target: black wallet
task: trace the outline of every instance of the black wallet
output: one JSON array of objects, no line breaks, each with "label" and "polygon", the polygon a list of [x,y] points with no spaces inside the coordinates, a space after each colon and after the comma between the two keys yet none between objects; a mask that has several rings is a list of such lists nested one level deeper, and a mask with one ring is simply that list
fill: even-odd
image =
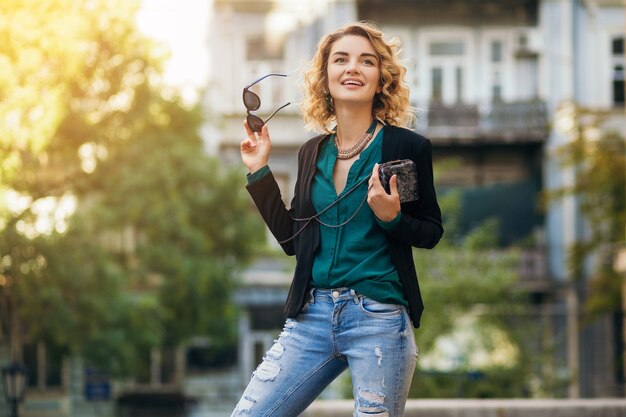
[{"label": "black wallet", "polygon": [[401,203],[418,200],[418,194],[417,171],[416,165],[412,160],[404,159],[383,163],[379,165],[379,176],[381,183],[388,194],[390,194],[390,190],[389,181],[394,174],[396,175],[398,192],[399,194]]}]

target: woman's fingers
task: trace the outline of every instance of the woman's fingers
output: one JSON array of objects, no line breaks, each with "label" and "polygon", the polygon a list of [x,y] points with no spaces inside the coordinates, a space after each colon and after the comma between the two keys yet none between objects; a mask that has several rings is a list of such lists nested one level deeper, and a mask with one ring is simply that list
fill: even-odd
[{"label": "woman's fingers", "polygon": [[249,139],[251,138],[247,138],[243,140],[242,141],[240,145],[241,151],[243,153],[247,153],[253,151],[256,147],[257,146],[256,141]]},{"label": "woman's fingers", "polygon": [[378,174],[378,169],[379,165],[375,164],[372,174],[369,181],[369,188],[367,202],[378,219],[385,221],[390,221],[395,218],[400,210],[400,204],[399,197],[397,190],[396,176],[394,175],[390,180],[390,184],[391,194],[388,194],[383,187]]},{"label": "woman's fingers", "polygon": [[[379,173],[379,165],[377,162],[374,166],[371,177],[369,183],[370,189],[373,187],[384,189],[380,180]],[[397,177],[394,173],[389,181],[389,185],[390,193],[387,194],[385,190],[385,194],[395,197],[398,193],[397,186]]]},{"label": "woman's fingers", "polygon": [[376,163],[373,168],[371,176],[369,182],[369,188],[371,189],[372,187],[381,185],[378,173],[378,169],[379,165],[380,164]]},{"label": "woman's fingers", "polygon": [[395,196],[398,196],[397,181],[397,177],[394,173],[390,179],[389,184],[390,191],[390,195],[395,198]]},{"label": "woman's fingers", "polygon": [[260,132],[256,133],[251,130],[246,120],[243,122],[247,137],[240,142],[240,152],[244,163],[248,168],[250,172],[254,172],[263,166],[267,165],[271,148],[271,143],[268,129],[265,125]]},{"label": "woman's fingers", "polygon": [[262,129],[259,135],[259,139],[265,144],[269,144],[270,143],[269,132],[267,125],[263,125]]},{"label": "woman's fingers", "polygon": [[269,132],[266,124],[262,126],[261,132],[253,132],[249,126],[246,119],[243,123],[247,134],[248,138],[257,143],[261,142],[266,143],[270,142],[269,136]]},{"label": "woman's fingers", "polygon": [[243,123],[248,137],[249,138],[254,141],[258,140],[257,139],[257,137],[254,132],[250,128],[246,119],[245,118]]},{"label": "woman's fingers", "polygon": [[242,141],[240,147],[242,153],[247,153],[252,151],[256,149],[260,139],[250,128],[246,120],[244,119],[243,123],[246,133],[248,137]]}]

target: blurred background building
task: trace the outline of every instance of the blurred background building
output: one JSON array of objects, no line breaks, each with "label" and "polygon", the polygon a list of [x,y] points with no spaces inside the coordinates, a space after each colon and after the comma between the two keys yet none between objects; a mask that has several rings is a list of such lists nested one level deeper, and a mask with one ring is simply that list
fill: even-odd
[{"label": "blurred background building", "polygon": [[[281,187],[284,200],[289,203],[296,176],[296,151],[312,133],[304,132],[299,113],[301,70],[322,35],[345,23],[357,20],[373,20],[387,35],[400,37],[414,106],[420,111],[416,131],[432,139],[435,163],[453,159],[458,163],[437,178],[442,193],[449,187],[463,187],[462,227],[468,230],[482,219],[494,216],[501,220],[500,244],[504,246],[532,237],[522,257],[522,283],[536,304],[537,309],[547,315],[553,332],[566,340],[555,353],[555,361],[565,362],[574,376],[568,395],[591,397],[623,394],[622,330],[610,316],[582,329],[579,325],[581,300],[585,289],[574,288],[567,266],[567,248],[586,231],[574,196],[550,205],[544,213],[539,206],[543,190],[571,185],[573,174],[554,159],[553,150],[572,138],[554,126],[563,123],[562,108],[572,104],[610,112],[621,132],[626,131],[624,112],[624,42],[625,12],[622,0],[503,0],[493,1],[373,0],[279,1],[215,0],[210,28],[211,78],[204,102],[220,123],[208,127],[208,148],[224,158],[238,161],[245,114],[241,99],[242,87],[269,72],[287,73],[291,78],[268,77],[257,88],[262,104],[259,114],[268,113],[288,101],[294,103],[276,115],[270,124],[273,146],[270,166]],[[242,343],[258,347],[242,347],[241,352],[257,352],[254,360],[241,358],[244,375],[249,375],[260,354],[271,345],[271,338],[243,337]],[[240,298],[253,314],[266,290],[262,280],[253,280],[254,268],[249,272],[253,285],[244,290],[247,295]],[[272,335],[281,322],[279,308],[273,317],[265,317],[266,323],[246,321],[252,332],[270,327]],[[277,308],[282,304],[282,297],[275,298]]]}]

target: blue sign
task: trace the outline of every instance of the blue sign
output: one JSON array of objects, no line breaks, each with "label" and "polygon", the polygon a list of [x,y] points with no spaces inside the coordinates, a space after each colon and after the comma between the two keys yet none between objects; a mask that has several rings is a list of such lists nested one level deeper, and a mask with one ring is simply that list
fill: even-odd
[{"label": "blue sign", "polygon": [[105,401],[110,399],[111,395],[111,388],[108,373],[96,368],[86,368],[85,373],[85,383],[84,387],[85,391],[85,398],[90,401]]}]

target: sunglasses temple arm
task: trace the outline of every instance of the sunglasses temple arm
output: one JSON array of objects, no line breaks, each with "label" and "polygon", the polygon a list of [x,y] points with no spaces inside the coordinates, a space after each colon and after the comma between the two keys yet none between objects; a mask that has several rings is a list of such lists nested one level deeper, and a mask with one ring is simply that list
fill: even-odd
[{"label": "sunglasses temple arm", "polygon": [[244,88],[246,88],[247,89],[251,87],[264,79],[270,76],[280,76],[284,77],[288,76],[286,74],[274,73],[270,73],[254,81]]},{"label": "sunglasses temple arm", "polygon": [[292,103],[288,102],[274,111],[264,122],[265,125],[277,112],[291,104]]}]

